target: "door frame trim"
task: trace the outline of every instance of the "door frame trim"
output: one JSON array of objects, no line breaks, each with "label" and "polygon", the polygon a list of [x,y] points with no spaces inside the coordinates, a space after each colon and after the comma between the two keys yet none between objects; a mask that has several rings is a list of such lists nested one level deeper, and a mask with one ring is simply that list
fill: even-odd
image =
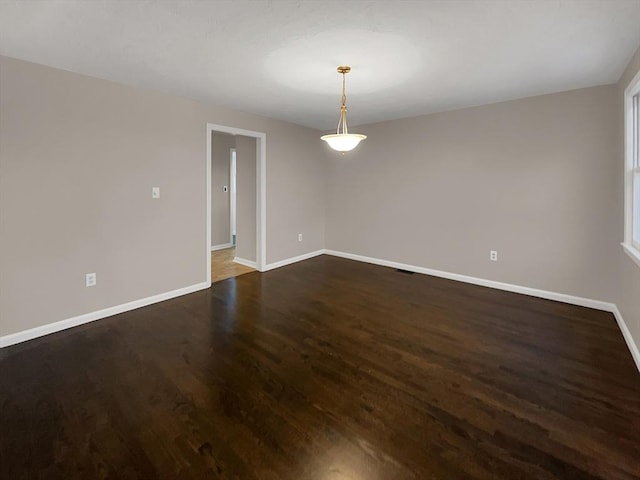
[{"label": "door frame trim", "polygon": [[234,237],[234,229],[237,230],[237,208],[236,189],[232,187],[237,183],[237,166],[236,147],[229,148],[229,185],[228,189],[229,195],[230,216],[229,221],[229,243],[233,246],[235,246]]},{"label": "door frame trim", "polygon": [[265,270],[266,260],[266,133],[248,130],[222,125],[207,123],[206,128],[207,141],[206,156],[206,262],[207,267],[206,278],[207,283],[211,284],[211,253],[212,221],[211,217],[212,205],[212,132],[218,132],[256,138],[256,259],[256,269],[261,272]]}]

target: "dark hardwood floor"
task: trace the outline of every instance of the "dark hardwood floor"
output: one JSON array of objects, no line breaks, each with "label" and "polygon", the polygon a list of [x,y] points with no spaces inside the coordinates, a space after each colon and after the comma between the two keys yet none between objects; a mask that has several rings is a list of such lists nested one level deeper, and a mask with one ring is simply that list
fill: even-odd
[{"label": "dark hardwood floor", "polygon": [[640,378],[612,314],[556,302],[325,256],[261,274],[251,273],[218,283],[206,290],[0,350],[0,479],[275,479],[299,480],[480,479],[640,479]]}]

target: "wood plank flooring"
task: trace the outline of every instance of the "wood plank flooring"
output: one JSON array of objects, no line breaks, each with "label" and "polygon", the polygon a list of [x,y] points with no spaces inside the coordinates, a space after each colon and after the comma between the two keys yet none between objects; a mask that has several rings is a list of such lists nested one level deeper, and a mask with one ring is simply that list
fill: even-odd
[{"label": "wood plank flooring", "polygon": [[214,284],[212,288],[46,337],[0,350],[0,479],[267,479],[271,480],[508,479],[640,479],[640,378],[612,314],[535,298],[327,256],[322,256],[262,274],[254,272]]},{"label": "wood plank flooring", "polygon": [[226,249],[215,251],[211,253],[212,259],[212,264],[211,268],[212,276],[212,282],[218,282],[225,279],[238,276],[247,273],[256,271],[256,269],[239,264],[234,262],[236,248],[232,247]]}]

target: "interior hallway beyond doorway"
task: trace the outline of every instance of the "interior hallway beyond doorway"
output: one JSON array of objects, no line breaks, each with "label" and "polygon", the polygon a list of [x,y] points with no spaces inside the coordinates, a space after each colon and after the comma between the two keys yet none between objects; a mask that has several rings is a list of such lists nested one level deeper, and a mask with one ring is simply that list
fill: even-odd
[{"label": "interior hallway beyond doorway", "polygon": [[211,252],[212,259],[211,270],[212,283],[251,272],[256,271],[256,269],[236,263],[233,260],[235,256],[235,247],[225,249]]}]

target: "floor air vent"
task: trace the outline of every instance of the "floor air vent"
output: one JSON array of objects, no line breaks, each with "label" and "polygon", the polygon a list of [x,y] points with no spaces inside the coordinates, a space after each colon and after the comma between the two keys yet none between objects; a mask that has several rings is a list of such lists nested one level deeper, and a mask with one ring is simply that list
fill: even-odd
[{"label": "floor air vent", "polygon": [[396,269],[396,273],[397,272],[405,274],[414,275],[412,274],[416,273],[408,270],[400,269]]}]

